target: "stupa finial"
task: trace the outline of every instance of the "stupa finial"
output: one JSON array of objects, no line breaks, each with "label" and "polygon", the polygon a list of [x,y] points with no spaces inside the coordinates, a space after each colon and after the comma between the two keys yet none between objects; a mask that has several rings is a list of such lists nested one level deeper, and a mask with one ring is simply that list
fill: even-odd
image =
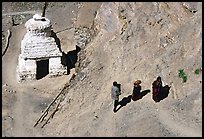
[{"label": "stupa finial", "polygon": [[42,10],[42,17],[45,17],[45,11],[48,5],[48,2],[45,2]]}]

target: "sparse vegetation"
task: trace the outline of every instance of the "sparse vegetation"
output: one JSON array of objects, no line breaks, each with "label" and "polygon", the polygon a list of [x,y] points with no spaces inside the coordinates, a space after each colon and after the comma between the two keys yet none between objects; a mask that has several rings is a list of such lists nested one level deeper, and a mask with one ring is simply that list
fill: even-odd
[{"label": "sparse vegetation", "polygon": [[200,69],[197,69],[193,72],[197,75],[200,73]]},{"label": "sparse vegetation", "polygon": [[178,74],[180,78],[184,79],[183,80],[183,82],[184,84],[187,80],[187,76],[184,71],[184,69],[180,69],[179,72],[179,74]]}]

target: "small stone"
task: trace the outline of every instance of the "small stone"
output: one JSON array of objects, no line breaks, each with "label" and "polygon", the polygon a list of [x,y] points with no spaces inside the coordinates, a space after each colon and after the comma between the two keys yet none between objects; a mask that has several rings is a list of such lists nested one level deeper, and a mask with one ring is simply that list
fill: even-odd
[{"label": "small stone", "polygon": [[2,86],[5,87],[9,85],[5,84]]}]

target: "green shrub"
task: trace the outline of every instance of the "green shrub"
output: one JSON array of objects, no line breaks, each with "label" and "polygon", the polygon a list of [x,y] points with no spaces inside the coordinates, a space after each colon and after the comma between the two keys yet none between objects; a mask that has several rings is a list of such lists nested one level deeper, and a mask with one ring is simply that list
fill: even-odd
[{"label": "green shrub", "polygon": [[179,74],[178,72],[179,77],[183,79],[183,83],[185,83],[187,80],[187,76],[184,71],[184,69],[179,70]]},{"label": "green shrub", "polygon": [[197,69],[193,72],[198,75],[200,71],[201,70]]}]

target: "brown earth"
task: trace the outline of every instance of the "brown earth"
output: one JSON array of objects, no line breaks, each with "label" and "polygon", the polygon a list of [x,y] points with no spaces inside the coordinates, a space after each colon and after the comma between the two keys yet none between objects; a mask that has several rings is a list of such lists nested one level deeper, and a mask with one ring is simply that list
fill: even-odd
[{"label": "brown earth", "polygon": [[[12,33],[9,42],[9,46],[2,58],[2,137],[15,136],[41,136],[45,137],[52,136],[105,136],[110,137],[115,136],[140,137],[202,137],[202,131],[202,25],[202,3],[197,2],[167,3],[145,3],[141,2],[119,3],[115,2],[104,3],[51,2],[46,10],[46,15],[52,22],[54,31],[60,40],[62,50],[66,53],[74,49],[79,40],[85,41],[77,35],[76,30],[82,30],[81,26],[88,28],[89,31],[96,31],[92,35],[82,34],[89,39],[78,54],[78,60],[75,68],[71,69],[71,73],[60,77],[50,78],[46,77],[40,80],[17,83],[16,76],[16,69],[19,53],[20,55],[20,42],[26,32],[24,25],[27,20],[33,16],[33,12],[40,13],[43,5],[43,3],[38,2],[34,3],[30,2],[2,2],[2,54],[5,49],[5,40],[8,28]],[[155,103],[152,99],[151,92],[146,94],[142,99],[135,101],[131,101],[114,113],[112,101],[110,97],[110,89],[114,80],[122,85],[122,93],[119,100],[121,100],[131,94],[134,80],[139,79],[142,81],[142,91],[151,89],[151,83],[155,80],[157,76],[161,76],[164,85],[171,86],[170,91],[167,97],[159,102]],[[54,98],[68,82],[70,87],[65,87],[59,109],[54,116],[43,129],[39,125],[33,128],[33,126],[42,113]],[[177,75],[179,69],[183,69],[187,75],[187,82],[183,83],[181,78]],[[76,76],[70,83],[69,80],[76,71]],[[194,73],[195,69],[199,69],[199,74]]]}]

